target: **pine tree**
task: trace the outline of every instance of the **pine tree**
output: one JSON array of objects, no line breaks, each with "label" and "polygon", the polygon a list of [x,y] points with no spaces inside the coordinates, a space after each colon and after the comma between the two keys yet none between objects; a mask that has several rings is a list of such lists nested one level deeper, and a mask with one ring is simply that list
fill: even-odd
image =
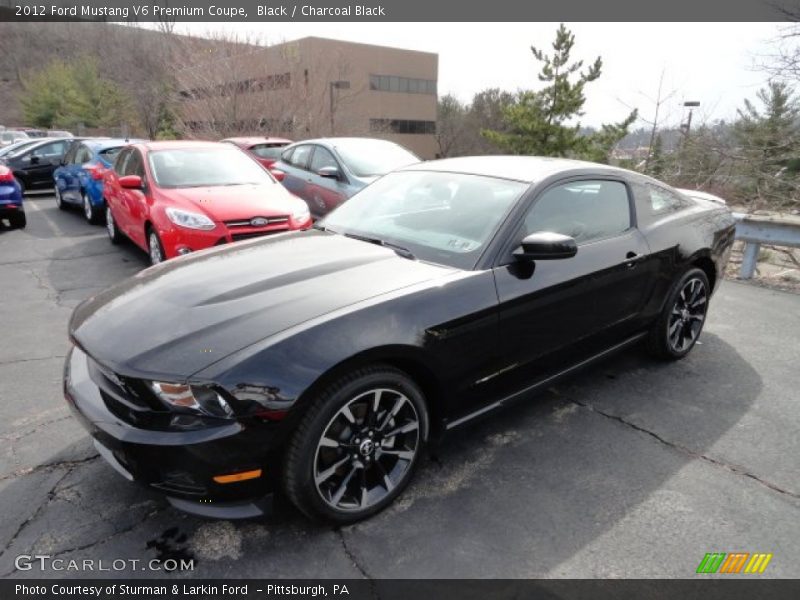
[{"label": "pine tree", "polygon": [[628,129],[636,118],[636,110],[620,123],[603,125],[599,131],[590,135],[581,135],[581,125],[574,120],[584,114],[582,110],[586,100],[584,90],[586,85],[598,79],[601,75],[602,61],[599,56],[585,71],[583,61],[570,62],[570,55],[575,42],[574,36],[562,23],[557,31],[552,56],[535,47],[530,48],[535,59],[543,64],[538,79],[546,85],[541,90],[520,92],[514,102],[504,110],[505,131],[484,130],[483,135],[491,142],[510,153],[519,154],[587,158],[593,160],[605,161],[614,145],[627,134]]}]

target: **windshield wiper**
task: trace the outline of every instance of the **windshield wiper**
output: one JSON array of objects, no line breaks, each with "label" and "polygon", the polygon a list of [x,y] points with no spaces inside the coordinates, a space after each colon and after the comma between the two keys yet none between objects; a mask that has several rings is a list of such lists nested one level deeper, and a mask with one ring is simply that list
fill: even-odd
[{"label": "windshield wiper", "polygon": [[416,258],[410,250],[400,245],[379,238],[350,233],[344,233],[345,236],[351,238],[389,248],[395,251],[399,256],[413,260]]}]

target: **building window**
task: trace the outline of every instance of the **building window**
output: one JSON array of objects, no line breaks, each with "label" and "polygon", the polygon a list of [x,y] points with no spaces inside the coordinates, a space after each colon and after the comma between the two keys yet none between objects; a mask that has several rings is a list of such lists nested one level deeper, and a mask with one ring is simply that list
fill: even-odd
[{"label": "building window", "polygon": [[434,121],[395,119],[370,119],[370,130],[373,132],[396,133],[401,134],[435,134],[436,130],[436,125]]},{"label": "building window", "polygon": [[370,89],[376,91],[382,91],[404,93],[412,93],[436,95],[436,81],[431,80],[393,76],[370,74]]}]

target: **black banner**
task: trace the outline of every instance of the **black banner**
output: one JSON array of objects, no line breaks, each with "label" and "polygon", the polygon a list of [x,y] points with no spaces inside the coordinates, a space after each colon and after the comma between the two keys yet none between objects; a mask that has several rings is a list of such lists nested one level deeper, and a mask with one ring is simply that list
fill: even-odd
[{"label": "black banner", "polygon": [[0,599],[84,600],[89,598],[143,600],[163,598],[194,600],[264,600],[276,598],[309,600],[320,598],[337,598],[351,600],[437,600],[447,598],[466,600],[505,599],[570,600],[669,599],[694,600],[796,600],[800,595],[800,580],[774,580],[745,578],[709,579],[700,576],[691,580],[341,580],[179,580],[38,580],[0,581]]},{"label": "black banner", "polygon": [[800,0],[673,0],[666,2],[631,0],[570,0],[548,1],[494,0],[488,3],[480,0],[353,0],[152,0],[0,0],[0,21],[96,20],[120,22],[311,22],[315,21],[382,22],[466,22],[626,21],[679,21],[732,22],[797,20],[800,15]]}]

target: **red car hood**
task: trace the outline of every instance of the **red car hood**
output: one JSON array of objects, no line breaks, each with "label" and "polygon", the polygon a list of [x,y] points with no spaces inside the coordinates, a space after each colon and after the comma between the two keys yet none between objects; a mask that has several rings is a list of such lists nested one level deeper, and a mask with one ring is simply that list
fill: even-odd
[{"label": "red car hood", "polygon": [[225,221],[250,218],[258,216],[271,217],[291,214],[304,202],[293,196],[280,184],[259,185],[242,185],[171,189],[168,194],[172,200],[185,204],[187,209],[199,209],[215,221]]}]

